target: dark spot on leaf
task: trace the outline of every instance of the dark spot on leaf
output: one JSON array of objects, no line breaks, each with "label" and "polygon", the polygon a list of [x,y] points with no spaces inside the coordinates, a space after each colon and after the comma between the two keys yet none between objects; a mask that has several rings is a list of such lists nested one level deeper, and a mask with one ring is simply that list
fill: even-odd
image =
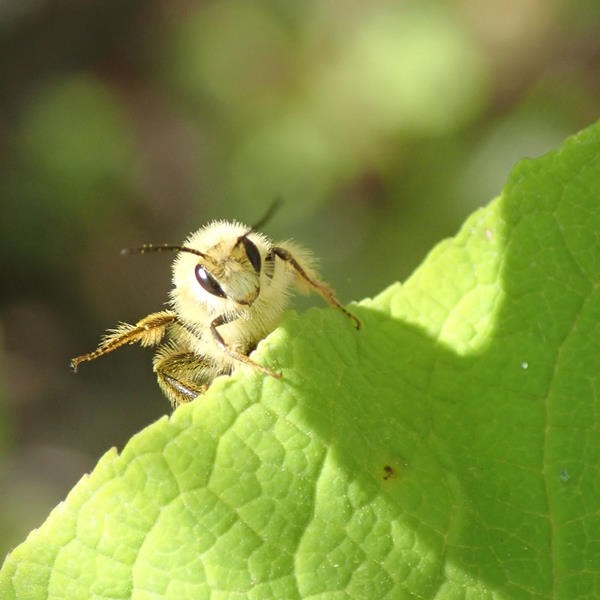
[{"label": "dark spot on leaf", "polygon": [[384,465],[383,470],[383,480],[386,481],[390,479],[396,473],[394,468],[390,465]]}]

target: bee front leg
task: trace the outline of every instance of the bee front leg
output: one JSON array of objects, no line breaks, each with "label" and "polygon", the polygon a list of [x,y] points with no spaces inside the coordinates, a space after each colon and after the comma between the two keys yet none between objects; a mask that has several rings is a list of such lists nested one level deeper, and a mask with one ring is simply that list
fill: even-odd
[{"label": "bee front leg", "polygon": [[181,351],[169,344],[164,344],[157,352],[153,360],[153,369],[156,374],[159,386],[174,407],[192,400],[204,393],[215,376],[222,374],[211,361],[188,351]]},{"label": "bee front leg", "polygon": [[351,313],[340,303],[332,289],[315,277],[308,273],[287,249],[280,246],[275,246],[271,249],[274,254],[293,268],[298,279],[318,293],[327,303],[338,309],[353,321],[356,329],[361,329],[361,323],[359,319]]},{"label": "bee front leg", "polygon": [[76,371],[80,363],[93,360],[128,344],[139,343],[143,346],[154,346],[161,342],[169,326],[177,321],[176,313],[169,311],[161,311],[147,316],[139,321],[134,325],[122,323],[115,329],[108,332],[95,351],[71,359],[71,367]]},{"label": "bee front leg", "polygon": [[281,378],[281,374],[273,371],[257,363],[244,354],[235,350],[226,344],[223,338],[217,329],[220,326],[230,322],[223,314],[211,321],[210,330],[213,338],[220,348],[224,350],[231,358],[256,369],[268,375],[278,379]]}]

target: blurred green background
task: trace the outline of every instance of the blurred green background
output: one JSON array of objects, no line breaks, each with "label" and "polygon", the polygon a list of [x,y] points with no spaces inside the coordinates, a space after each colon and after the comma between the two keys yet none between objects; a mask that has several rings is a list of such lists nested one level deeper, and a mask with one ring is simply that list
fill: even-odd
[{"label": "blurred green background", "polygon": [[374,295],[392,281],[405,279],[437,241],[455,232],[467,214],[499,193],[512,166],[521,158],[538,156],[600,115],[600,4],[592,1],[524,0],[520,2],[387,2],[382,0],[274,2],[167,0],[46,1],[12,0],[0,3],[0,340],[0,390],[2,417],[0,431],[0,555],[24,538],[110,445],[122,446],[130,435],[171,409],[154,382],[148,350],[126,349],[71,373],[69,358],[94,348],[102,332],[120,320],[133,321],[163,306],[170,284],[170,255],[120,257],[119,249],[147,242],[178,242],[212,217],[254,222],[277,196],[286,204],[264,230],[276,239],[295,238],[320,256],[323,274],[344,302]]}]

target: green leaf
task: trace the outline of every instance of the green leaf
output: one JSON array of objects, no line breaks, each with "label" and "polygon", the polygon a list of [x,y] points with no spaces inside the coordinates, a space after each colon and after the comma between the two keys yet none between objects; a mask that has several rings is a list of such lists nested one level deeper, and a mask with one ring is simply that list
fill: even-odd
[{"label": "green leaf", "polygon": [[110,450],[38,529],[8,557],[0,574],[0,596],[4,599],[231,599],[534,598],[582,599],[600,596],[600,227],[600,125],[595,125],[539,160],[520,163],[500,198],[470,217],[456,237],[440,244],[405,285],[395,284],[375,298],[352,308],[364,322],[360,332],[338,311],[317,308],[300,317],[292,315],[260,345],[256,359],[283,372],[283,380],[274,380],[243,366],[234,376],[217,380],[205,396],[146,428],[131,440],[120,455]]}]

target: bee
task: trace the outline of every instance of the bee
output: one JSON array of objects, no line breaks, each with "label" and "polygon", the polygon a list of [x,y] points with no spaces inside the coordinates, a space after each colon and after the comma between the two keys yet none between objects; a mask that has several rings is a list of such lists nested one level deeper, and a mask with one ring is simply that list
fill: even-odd
[{"label": "bee", "polygon": [[95,351],[73,358],[70,364],[75,371],[81,363],[91,361],[126,345],[139,343],[142,347],[157,347],[153,360],[153,369],[159,386],[174,407],[192,400],[204,392],[217,376],[231,373],[240,365],[247,365],[269,376],[280,378],[281,374],[254,361],[249,355],[260,341],[277,327],[294,288],[303,293],[314,292],[353,321],[358,330],[361,325],[359,319],[342,306],[331,288],[320,280],[315,269],[315,259],[309,251],[290,241],[274,243],[265,235],[257,231],[270,217],[277,205],[275,203],[264,217],[252,228],[235,221],[213,221],[190,235],[182,245],[150,244],[123,250],[121,254],[128,254],[170,251],[178,252],[172,267],[173,288],[170,293],[169,309],[150,314],[134,324],[122,323],[106,333]]}]

